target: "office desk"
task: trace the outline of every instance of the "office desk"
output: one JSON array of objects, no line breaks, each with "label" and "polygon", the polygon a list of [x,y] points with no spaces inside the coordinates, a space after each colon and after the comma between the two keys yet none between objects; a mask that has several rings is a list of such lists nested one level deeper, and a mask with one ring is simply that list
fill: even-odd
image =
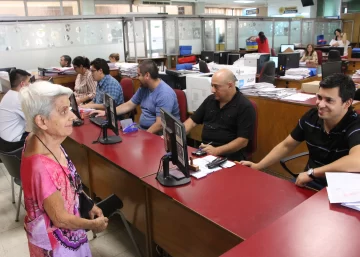
[{"label": "office desk", "polygon": [[191,184],[182,187],[170,188],[163,187],[155,179],[154,175],[142,179],[149,187],[149,196],[150,214],[153,240],[173,256],[218,256],[228,249],[245,240],[270,224],[315,193],[312,191],[297,187],[292,183],[241,165],[235,165],[234,167],[218,171],[198,180],[193,178]]},{"label": "office desk", "polygon": [[273,84],[277,87],[284,88],[292,88],[301,89],[302,82],[303,83],[305,83],[313,81],[320,81],[321,79],[322,78],[317,76],[313,76],[311,77],[310,77],[300,80],[284,79],[280,77],[279,78],[275,78],[275,83]]},{"label": "office desk", "polygon": [[[258,122],[257,139],[257,149],[252,158],[253,161],[258,162],[268,154],[275,146],[286,138],[296,126],[299,120],[307,111],[316,106],[316,99],[314,94],[314,97],[304,102],[297,102],[273,99],[256,96],[246,96],[257,104],[258,117],[257,115]],[[291,170],[296,171],[302,171],[307,163],[307,157],[302,157],[287,163]],[[198,125],[190,132],[189,137],[201,142],[202,125]],[[290,178],[290,175],[283,169],[279,163],[276,164],[269,167],[270,170],[277,173]],[[305,143],[302,143],[292,154],[308,151]],[[353,103],[354,109],[360,109],[360,102]]]},{"label": "office desk", "polygon": [[272,224],[222,256],[223,257],[278,257],[282,256],[301,257],[307,257],[311,256],[322,257],[358,257],[360,254],[360,246],[359,242],[360,234],[360,212],[343,207],[338,204],[330,204],[328,200],[326,190],[324,189],[289,212]]},{"label": "office desk", "polygon": [[348,74],[352,74],[356,72],[358,70],[360,70],[360,58],[349,58],[344,61],[346,61],[350,62],[349,63],[347,71],[348,71]]},{"label": "office desk", "polygon": [[[51,77],[53,78],[54,84],[59,84],[74,90],[75,84],[75,82],[77,74],[69,74],[61,75],[55,74],[51,76],[48,76],[40,76],[39,74],[38,78],[41,80],[49,80],[50,78]],[[119,69],[117,68],[113,68],[111,69],[110,70],[110,75],[117,79],[119,82],[120,80],[120,76]]]}]

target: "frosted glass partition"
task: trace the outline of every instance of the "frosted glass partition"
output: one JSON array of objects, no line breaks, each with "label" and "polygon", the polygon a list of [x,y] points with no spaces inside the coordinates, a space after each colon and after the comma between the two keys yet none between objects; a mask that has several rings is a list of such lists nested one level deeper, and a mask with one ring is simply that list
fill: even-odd
[{"label": "frosted glass partition", "polygon": [[178,52],[176,45],[176,31],[175,27],[176,21],[174,20],[166,20],[164,21],[165,25],[164,24],[165,28],[166,46],[166,54],[169,55],[176,55]]},{"label": "frosted glass partition", "polygon": [[275,29],[274,30],[275,37],[274,38],[274,47],[277,53],[278,52],[279,52],[281,44],[288,44],[289,38],[289,27],[290,23],[287,21],[275,21],[274,24]]},{"label": "frosted glass partition", "polygon": [[246,41],[249,37],[253,36],[257,36],[260,31],[264,32],[264,33],[268,40],[270,48],[272,45],[273,25],[272,21],[268,21],[248,20],[239,20],[238,30],[239,36],[239,48],[246,48]]},{"label": "frosted glass partition", "polygon": [[225,49],[225,20],[215,20],[215,37],[216,47],[216,51],[224,51]]},{"label": "frosted glass partition", "polygon": [[195,54],[200,54],[202,50],[201,31],[201,20],[199,19],[194,19],[188,20],[180,19],[178,20],[179,40],[179,45],[191,45],[192,47],[192,53]]},{"label": "frosted glass partition", "polygon": [[341,22],[339,21],[333,21],[329,22],[315,22],[315,33],[314,44],[317,44],[316,40],[318,35],[324,35],[324,39],[327,41],[327,45],[335,36],[334,35],[334,31],[339,28],[341,28]]},{"label": "frosted glass partition", "polygon": [[313,26],[314,22],[313,21],[309,21],[303,20],[302,25],[302,45],[306,45],[312,43],[313,41]]},{"label": "frosted glass partition", "polygon": [[148,20],[147,22],[148,30],[147,35],[148,41],[147,46],[148,54],[151,54],[149,55],[155,54],[164,55],[164,47],[163,28],[163,24],[162,20]]},{"label": "frosted glass partition", "polygon": [[297,21],[291,21],[290,38],[290,44],[302,43],[301,42],[301,21],[299,20]]},{"label": "frosted glass partition", "polygon": [[138,20],[136,21],[135,22],[135,41],[134,43],[133,28],[133,21],[129,21],[127,24],[128,28],[129,51],[129,56],[131,57],[135,57],[135,45],[136,47],[136,56],[139,57],[145,57],[145,40],[144,33],[143,20]]},{"label": "frosted glass partition", "polygon": [[214,20],[205,20],[205,24],[204,39],[205,43],[204,50],[213,51],[215,51],[215,39],[214,28],[215,24]]},{"label": "frosted glass partition", "polygon": [[236,50],[236,20],[227,20],[226,31],[226,50]]},{"label": "frosted glass partition", "polygon": [[44,67],[59,66],[59,62],[60,56],[66,54],[73,58],[77,56],[85,56],[92,60],[99,57],[107,60],[109,55],[114,52],[119,53],[121,61],[124,61],[123,27],[122,22],[113,20],[109,21],[101,20],[88,20],[86,21],[64,21],[40,23],[36,22],[9,23],[0,25],[0,67],[6,67],[13,66],[25,69],[35,69],[38,67]]}]

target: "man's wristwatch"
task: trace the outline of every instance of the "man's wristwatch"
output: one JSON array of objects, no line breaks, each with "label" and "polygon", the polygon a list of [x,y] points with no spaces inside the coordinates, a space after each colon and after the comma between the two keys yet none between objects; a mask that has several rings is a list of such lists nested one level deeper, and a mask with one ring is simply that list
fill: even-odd
[{"label": "man's wristwatch", "polygon": [[307,174],[310,178],[315,179],[317,178],[314,176],[314,170],[315,169],[311,168],[307,171]]}]

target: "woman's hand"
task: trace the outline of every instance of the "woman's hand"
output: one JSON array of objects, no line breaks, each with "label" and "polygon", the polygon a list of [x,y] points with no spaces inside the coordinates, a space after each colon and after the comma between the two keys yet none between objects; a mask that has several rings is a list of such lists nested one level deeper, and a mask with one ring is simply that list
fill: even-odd
[{"label": "woman's hand", "polygon": [[92,209],[89,213],[90,219],[94,219],[95,215],[97,217],[104,217],[102,210],[94,204],[93,208]]},{"label": "woman's hand", "polygon": [[94,228],[92,229],[94,233],[99,233],[103,231],[107,228],[108,224],[108,218],[101,216],[103,217],[99,217],[93,220],[94,222]]}]

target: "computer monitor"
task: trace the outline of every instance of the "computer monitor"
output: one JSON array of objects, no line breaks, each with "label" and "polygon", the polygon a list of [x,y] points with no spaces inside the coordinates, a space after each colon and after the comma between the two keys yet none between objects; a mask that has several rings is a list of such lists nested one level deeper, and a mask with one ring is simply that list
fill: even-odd
[{"label": "computer monitor", "polygon": [[[105,93],[104,96],[104,101],[106,113],[106,116],[107,122],[103,123],[102,128],[102,134],[103,134],[101,138],[99,138],[99,142],[102,144],[113,144],[118,143],[122,141],[121,137],[119,135],[119,128],[118,123],[116,117],[116,105],[115,101],[109,94]],[[108,128],[112,130],[115,135],[113,136],[108,136],[107,134],[107,130]]]},{"label": "computer monitor", "polygon": [[285,73],[285,70],[287,70],[291,68],[299,68],[300,54],[301,53],[295,52],[293,53],[279,53],[278,56],[278,65],[279,75],[283,75],[282,73],[286,74]]},{"label": "computer monitor", "polygon": [[344,56],[344,47],[329,47],[329,53],[332,49],[333,50],[339,51],[340,55],[340,56]]},{"label": "computer monitor", "polygon": [[78,106],[75,95],[73,94],[72,94],[69,99],[70,100],[70,104],[72,112],[77,116],[77,118],[81,120],[82,119],[79,111]]},{"label": "computer monitor", "polygon": [[227,64],[229,65],[233,65],[235,61],[236,61],[241,58],[240,54],[228,54],[228,59]]},{"label": "computer monitor", "polygon": [[227,63],[229,51],[217,51],[219,52],[214,52],[214,62],[218,64],[221,64],[226,65]]},{"label": "computer monitor", "polygon": [[277,70],[278,66],[278,57],[270,57],[270,61],[273,61],[275,63],[275,67]]},{"label": "computer monitor", "polygon": [[199,60],[199,69],[201,73],[209,73],[210,71],[205,61]]},{"label": "computer monitor", "polygon": [[[160,115],[163,128],[164,145],[167,153],[162,159],[163,165],[163,170],[157,174],[156,178],[162,186],[167,186],[169,187],[183,185],[188,183],[192,180],[190,178],[189,165],[188,152],[186,140],[186,133],[185,128],[182,122],[175,118],[173,115],[162,108],[160,108]],[[169,161],[171,161],[177,168],[169,170]]]},{"label": "computer monitor", "polygon": [[201,60],[205,61],[206,63],[213,62],[214,60],[214,51],[202,51],[201,54]]},{"label": "computer monitor", "polygon": [[335,62],[326,62],[322,63],[321,72],[322,70],[322,79],[323,79],[333,74],[337,73],[341,73],[342,71],[342,63],[341,61],[337,61]]},{"label": "computer monitor", "polygon": [[285,50],[289,48],[293,50],[295,49],[295,45],[293,44],[281,44],[280,49],[280,53],[284,52]]}]

